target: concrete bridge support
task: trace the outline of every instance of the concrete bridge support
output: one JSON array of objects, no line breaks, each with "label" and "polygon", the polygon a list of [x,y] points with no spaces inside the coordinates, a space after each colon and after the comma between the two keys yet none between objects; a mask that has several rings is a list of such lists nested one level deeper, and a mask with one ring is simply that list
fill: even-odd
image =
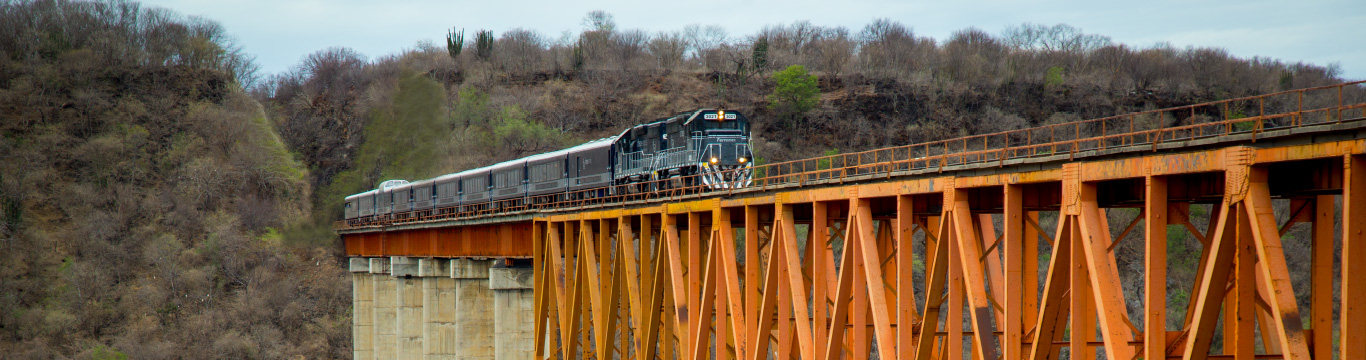
[{"label": "concrete bridge support", "polygon": [[527,359],[532,356],[534,307],[532,268],[495,267],[495,260],[394,257],[365,258],[350,258],[349,267],[353,280],[353,359]]},{"label": "concrete bridge support", "polygon": [[449,276],[449,259],[419,259],[419,273],[421,277],[424,297],[422,310],[424,322],[422,333],[424,339],[422,353],[424,359],[456,359],[457,351],[455,346],[456,336],[456,280]]},{"label": "concrete bridge support", "polygon": [[494,310],[495,360],[511,360],[530,359],[534,354],[534,341],[528,341],[534,338],[534,309],[533,268],[497,267],[490,270],[490,287],[493,291]]},{"label": "concrete bridge support", "polygon": [[418,276],[418,259],[407,257],[391,257],[391,270],[395,287],[396,349],[397,359],[417,359],[422,357],[424,320],[423,291],[422,280]]},{"label": "concrete bridge support", "polygon": [[373,353],[375,359],[387,359],[396,356],[396,319],[395,315],[396,293],[396,283],[390,275],[389,258],[369,258],[370,268],[370,278],[372,285],[373,308],[370,312],[373,316],[372,324]]},{"label": "concrete bridge support", "polygon": [[456,296],[455,331],[455,343],[457,357],[461,359],[494,359],[493,294],[489,287],[489,270],[492,260],[452,259],[450,278],[455,279]]},{"label": "concrete bridge support", "polygon": [[350,258],[349,267],[353,281],[353,358],[359,360],[367,360],[374,359],[374,299],[373,294],[374,286],[370,269],[370,261],[365,258]]}]

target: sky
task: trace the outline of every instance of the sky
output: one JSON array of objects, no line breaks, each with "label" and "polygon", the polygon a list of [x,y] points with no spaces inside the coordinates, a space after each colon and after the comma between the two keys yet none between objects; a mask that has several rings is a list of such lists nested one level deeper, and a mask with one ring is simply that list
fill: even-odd
[{"label": "sky", "polygon": [[945,41],[954,31],[974,27],[997,35],[1009,26],[1030,23],[1051,25],[1065,22],[1090,34],[1110,36],[1113,41],[1144,49],[1165,41],[1177,47],[1220,47],[1239,57],[1265,56],[1289,62],[1305,62],[1323,66],[1337,63],[1343,77],[1352,80],[1366,79],[1366,25],[1366,0],[1239,0],[1186,1],[1029,0],[947,1],[839,0],[696,0],[675,2],[610,0],[574,1],[555,0],[489,1],[392,0],[388,1],[322,0],[148,0],[142,4],[168,8],[186,15],[197,15],[221,22],[248,54],[255,55],[264,75],[288,71],[307,55],[333,46],[349,47],[373,59],[411,49],[424,40],[443,45],[446,31],[463,27],[468,35],[481,28],[497,33],[519,28],[538,31],[553,41],[567,30],[576,33],[583,29],[583,18],[589,11],[603,10],[615,16],[618,29],[639,29],[651,32],[680,30],[689,24],[720,25],[735,39],[754,34],[764,26],[807,20],[818,26],[846,26],[854,35],[876,17],[899,21],[918,35]]}]

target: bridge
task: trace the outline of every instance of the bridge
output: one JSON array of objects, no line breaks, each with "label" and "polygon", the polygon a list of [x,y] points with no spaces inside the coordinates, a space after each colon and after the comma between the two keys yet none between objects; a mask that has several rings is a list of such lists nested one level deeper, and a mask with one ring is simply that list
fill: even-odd
[{"label": "bridge", "polygon": [[[513,359],[967,359],[1093,359],[1103,352],[1105,359],[1366,359],[1366,98],[1362,81],[999,133],[758,166],[749,186],[719,191],[659,185],[667,190],[528,205],[505,204],[478,211],[430,211],[335,225],[343,237],[354,278],[355,358],[451,357]],[[1174,251],[1197,251],[1199,261],[1168,261]],[[1198,249],[1177,249],[1190,237],[1199,241]]]}]

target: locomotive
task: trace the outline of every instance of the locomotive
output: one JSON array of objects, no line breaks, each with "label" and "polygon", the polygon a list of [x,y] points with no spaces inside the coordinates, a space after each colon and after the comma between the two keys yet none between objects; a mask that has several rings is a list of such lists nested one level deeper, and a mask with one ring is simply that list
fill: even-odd
[{"label": "locomotive", "polygon": [[749,120],[739,112],[721,109],[697,109],[632,127],[615,136],[595,140],[565,149],[538,154],[421,181],[390,180],[382,182],[377,188],[345,197],[345,220],[355,223],[420,212],[445,214],[547,204],[567,200],[578,200],[628,194],[644,193],[676,187],[710,190],[734,189],[749,186],[752,179],[753,158],[749,142]]}]

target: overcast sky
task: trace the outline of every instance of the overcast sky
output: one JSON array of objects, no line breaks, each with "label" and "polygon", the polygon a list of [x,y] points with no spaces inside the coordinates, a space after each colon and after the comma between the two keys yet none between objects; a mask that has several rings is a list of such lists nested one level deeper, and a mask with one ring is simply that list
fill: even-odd
[{"label": "overcast sky", "polygon": [[764,26],[802,20],[825,26],[846,26],[855,34],[874,18],[886,17],[910,27],[918,35],[942,41],[955,31],[973,26],[997,35],[1008,26],[1028,22],[1051,25],[1064,22],[1088,33],[1110,36],[1115,42],[1146,48],[1164,40],[1182,49],[1187,46],[1222,47],[1239,57],[1266,56],[1290,62],[1301,61],[1321,65],[1338,63],[1346,79],[1366,79],[1366,13],[1366,0],[1117,1],[992,0],[971,4],[965,1],[811,0],[697,0],[671,2],[610,0],[580,1],[548,0],[511,1],[505,0],[460,1],[414,0],[373,1],[269,0],[214,1],[202,0],[150,0],[143,4],[167,7],[183,14],[203,16],[221,22],[249,54],[255,55],[265,73],[285,72],[310,53],[333,46],[351,47],[371,58],[394,54],[425,39],[441,44],[449,28],[490,29],[497,34],[519,27],[538,31],[554,40],[567,30],[578,33],[585,13],[602,9],[614,15],[619,29],[642,29],[650,32],[678,30],[689,24],[722,25],[735,38],[751,35]]}]

